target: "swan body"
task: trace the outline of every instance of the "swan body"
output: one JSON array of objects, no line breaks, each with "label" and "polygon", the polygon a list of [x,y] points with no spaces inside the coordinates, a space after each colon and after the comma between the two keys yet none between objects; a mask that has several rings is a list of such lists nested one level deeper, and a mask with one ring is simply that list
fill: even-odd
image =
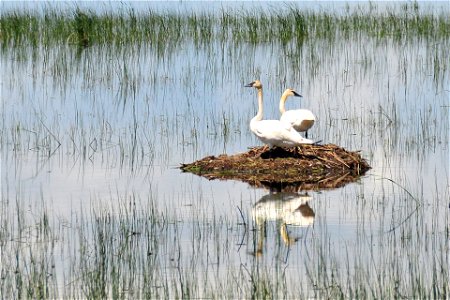
[{"label": "swan body", "polygon": [[314,143],[312,140],[306,139],[301,136],[289,123],[278,120],[263,120],[263,101],[262,86],[261,81],[257,80],[245,85],[247,87],[253,87],[257,89],[258,95],[258,110],[257,114],[250,122],[250,129],[262,142],[272,147],[276,146],[285,148],[289,147],[298,146],[301,144],[310,144]]},{"label": "swan body", "polygon": [[307,137],[307,131],[312,127],[315,122],[315,116],[310,110],[306,109],[288,110],[287,112],[285,109],[285,103],[289,96],[303,97],[292,89],[286,89],[284,93],[282,94],[279,105],[279,109],[281,114],[280,120],[291,125],[296,131],[301,132],[305,132],[305,137]]}]

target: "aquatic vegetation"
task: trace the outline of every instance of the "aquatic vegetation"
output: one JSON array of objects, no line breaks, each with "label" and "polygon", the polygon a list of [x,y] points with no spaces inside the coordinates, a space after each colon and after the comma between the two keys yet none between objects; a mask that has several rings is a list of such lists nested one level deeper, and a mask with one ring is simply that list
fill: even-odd
[{"label": "aquatic vegetation", "polygon": [[[428,229],[416,227],[412,223],[383,233],[374,228],[368,229],[355,246],[338,244],[343,249],[335,249],[330,233],[305,227],[296,231],[290,225],[247,222],[241,226],[234,220],[222,217],[206,220],[197,212],[193,220],[189,221],[157,207],[153,199],[131,198],[113,199],[119,203],[119,208],[100,207],[74,216],[69,221],[50,216],[45,206],[35,210],[34,219],[24,218],[25,212],[20,203],[17,207],[17,218],[2,219],[0,241],[2,246],[0,288],[3,296],[14,297],[49,298],[133,297],[138,298],[225,297],[260,298],[273,297],[278,298],[311,297],[320,298],[351,297],[389,298],[401,295],[408,298],[427,297],[445,298],[449,292],[448,284],[450,275],[447,264],[449,258],[448,233],[438,232],[429,235]],[[280,241],[273,251],[264,246],[280,234],[288,234],[291,230],[290,244]],[[315,212],[308,205],[309,215],[313,212],[317,223],[325,212],[323,206],[315,205]],[[361,226],[368,221],[369,215],[364,215]],[[301,260],[288,262],[294,257],[300,254]],[[403,256],[397,252],[400,248],[407,252]],[[241,263],[234,262],[237,254]],[[363,209],[364,203],[359,203],[359,209]],[[405,190],[400,197],[408,196]],[[264,196],[259,203],[266,203]],[[366,251],[370,259],[363,255]],[[296,250],[297,243],[301,250]],[[304,233],[294,238],[300,232]]]},{"label": "aquatic vegetation", "polygon": [[131,9],[123,12],[101,14],[77,8],[70,12],[64,12],[48,9],[41,14],[31,11],[2,13],[0,21],[2,49],[9,47],[67,44],[82,47],[97,45],[110,45],[117,46],[133,43],[149,45],[161,54],[177,47],[187,41],[207,47],[212,40],[234,44],[247,43],[253,44],[272,43],[303,45],[307,40],[318,39],[334,40],[340,38],[347,38],[357,33],[363,33],[379,39],[390,38],[400,41],[418,37],[432,40],[450,37],[450,22],[444,11],[441,15],[421,14],[418,10],[408,8],[398,13],[365,13],[357,11],[342,15],[304,11],[292,6],[280,13],[256,11],[223,11],[219,14],[159,12],[154,11],[138,12]]},{"label": "aquatic vegetation", "polygon": [[[372,2],[366,10],[350,10],[340,14],[287,7],[281,11],[223,10],[213,13],[123,9],[101,13],[77,7],[62,12],[50,6],[41,10],[2,11],[0,21],[0,54],[2,74],[2,106],[0,135],[2,174],[0,209],[0,294],[5,298],[307,298],[449,298],[449,272],[448,147],[449,25],[448,10],[429,12],[419,10],[420,3],[408,3],[397,10],[378,11]],[[179,164],[222,152],[226,158],[249,149],[259,156],[259,142],[247,128],[254,113],[254,95],[242,86],[254,77],[267,81],[267,116],[279,117],[278,98],[286,87],[296,88],[318,118],[310,132],[313,138],[363,151],[338,161],[331,160],[334,152],[327,153],[318,168],[309,168],[313,177],[331,166],[346,170],[354,158],[365,158],[372,167],[364,176],[340,189],[308,191],[308,205],[291,207],[295,216],[302,211],[315,216],[312,226],[295,226],[301,223],[276,217],[253,221],[250,213],[257,203],[277,202],[284,184],[255,188],[237,181],[210,180],[179,171]],[[338,184],[348,179],[339,175],[321,183]],[[222,168],[217,176],[232,176],[234,171]],[[352,167],[357,175],[363,173],[356,162]],[[202,172],[202,167],[192,166],[192,173]],[[287,110],[301,105],[292,101]]]}]

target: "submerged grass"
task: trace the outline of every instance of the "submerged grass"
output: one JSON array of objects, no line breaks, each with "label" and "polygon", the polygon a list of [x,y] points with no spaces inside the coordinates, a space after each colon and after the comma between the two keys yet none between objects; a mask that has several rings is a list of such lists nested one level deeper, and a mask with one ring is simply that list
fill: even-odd
[{"label": "submerged grass", "polygon": [[130,43],[144,43],[158,49],[175,47],[184,41],[192,41],[196,44],[206,45],[213,40],[224,42],[231,41],[235,43],[253,43],[278,42],[284,44],[294,42],[300,46],[306,39],[335,39],[361,32],[373,37],[382,38],[392,37],[397,40],[403,40],[417,36],[429,39],[450,38],[450,21],[445,11],[438,15],[420,13],[414,4],[409,4],[401,12],[367,13],[356,10],[343,15],[324,12],[309,12],[293,7],[286,9],[281,13],[257,11],[236,12],[223,10],[220,14],[159,12],[151,11],[137,13],[131,9],[127,11],[114,13],[107,12],[102,14],[77,8],[70,12],[61,12],[54,9],[48,9],[42,14],[31,12],[8,12],[2,13],[0,21],[2,48],[29,45],[35,47],[40,44],[47,45],[66,43],[82,47],[98,44],[119,46]]}]

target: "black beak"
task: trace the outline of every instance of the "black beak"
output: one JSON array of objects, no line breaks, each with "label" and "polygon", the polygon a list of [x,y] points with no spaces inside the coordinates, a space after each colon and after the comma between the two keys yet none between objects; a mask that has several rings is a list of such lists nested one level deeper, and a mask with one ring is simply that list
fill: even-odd
[{"label": "black beak", "polygon": [[298,97],[302,97],[303,96],[297,93],[298,92],[293,91],[294,96]]},{"label": "black beak", "polygon": [[244,87],[253,87],[253,85],[255,82],[254,81],[248,84],[244,85]]}]

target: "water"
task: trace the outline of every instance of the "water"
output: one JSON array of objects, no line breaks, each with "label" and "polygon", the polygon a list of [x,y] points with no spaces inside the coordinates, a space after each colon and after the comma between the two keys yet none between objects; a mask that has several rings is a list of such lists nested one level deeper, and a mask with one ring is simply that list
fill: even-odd
[{"label": "water", "polygon": [[[156,297],[180,296],[188,285],[191,296],[234,295],[237,282],[242,282],[239,297],[248,297],[251,284],[267,282],[277,295],[324,296],[332,284],[346,286],[347,281],[375,287],[383,283],[392,285],[397,275],[411,273],[411,265],[424,273],[423,286],[430,287],[436,266],[448,264],[449,184],[449,104],[448,40],[435,43],[417,38],[398,41],[393,38],[379,39],[362,35],[333,40],[311,38],[301,45],[293,43],[282,45],[275,42],[252,45],[214,42],[201,46],[188,42],[162,53],[150,46],[105,47],[96,45],[82,49],[70,45],[4,50],[1,55],[2,83],[2,235],[2,289],[7,295],[10,269],[30,278],[33,252],[46,264],[50,262],[58,296],[94,295],[79,287],[90,282],[89,270],[100,270],[96,245],[101,226],[105,226],[105,237],[112,236],[105,249],[118,259],[105,266],[109,296],[114,296],[115,278],[120,278],[123,295],[143,295],[147,275],[156,276],[148,292]],[[248,123],[256,112],[256,94],[243,85],[259,78],[264,85],[265,118],[278,118],[278,98],[286,87],[293,87],[303,95],[302,101],[288,100],[287,109],[305,106],[315,112],[318,120],[309,134],[314,139],[360,151],[374,168],[358,181],[340,189],[308,192],[309,216],[305,222],[284,227],[282,215],[266,216],[266,226],[254,217],[254,205],[273,204],[279,195],[235,181],[211,181],[180,171],[177,166],[206,156],[241,152],[261,143],[249,132]],[[47,223],[54,240],[50,250],[42,248],[40,228]],[[414,283],[402,282],[398,293],[408,295]],[[292,218],[301,219],[297,212]]]}]

